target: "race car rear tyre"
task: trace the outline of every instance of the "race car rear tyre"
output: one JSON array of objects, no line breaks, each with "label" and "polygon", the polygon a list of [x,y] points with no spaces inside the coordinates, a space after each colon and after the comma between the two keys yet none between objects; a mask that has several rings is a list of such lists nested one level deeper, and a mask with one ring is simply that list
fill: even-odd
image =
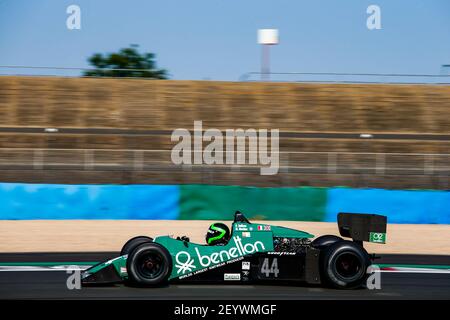
[{"label": "race car rear tyre", "polygon": [[320,249],[333,244],[339,241],[342,241],[343,239],[341,237],[333,235],[324,235],[318,237],[312,241],[311,245],[316,248],[320,248]]},{"label": "race car rear tyre", "polygon": [[131,284],[141,286],[159,286],[166,283],[172,269],[172,260],[168,251],[162,246],[156,243],[143,243],[134,248],[129,254],[127,260],[127,269],[129,281]]},{"label": "race car rear tyre", "polygon": [[362,246],[351,241],[343,240],[335,243],[326,248],[322,260],[322,274],[326,284],[339,289],[351,289],[360,287],[365,283],[368,276],[366,272],[370,264],[370,259],[368,254]]},{"label": "race car rear tyre", "polygon": [[150,237],[144,236],[136,236],[138,237],[134,237],[127,241],[122,248],[120,253],[121,257],[123,255],[129,254],[134,248],[143,243],[151,242],[154,240]]}]

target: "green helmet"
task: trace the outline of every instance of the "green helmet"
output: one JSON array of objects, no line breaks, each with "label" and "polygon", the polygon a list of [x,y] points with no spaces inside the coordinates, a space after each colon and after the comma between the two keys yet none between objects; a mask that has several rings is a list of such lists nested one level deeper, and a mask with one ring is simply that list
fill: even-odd
[{"label": "green helmet", "polygon": [[230,231],[228,227],[224,224],[222,223],[215,223],[210,226],[206,235],[206,243],[209,245],[224,245],[229,242],[230,235]]}]

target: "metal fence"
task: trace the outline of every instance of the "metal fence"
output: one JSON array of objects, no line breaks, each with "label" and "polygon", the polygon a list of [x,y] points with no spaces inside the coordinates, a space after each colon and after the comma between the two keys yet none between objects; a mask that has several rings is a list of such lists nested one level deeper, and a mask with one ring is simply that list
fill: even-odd
[{"label": "metal fence", "polygon": [[[193,151],[190,156],[191,162],[178,165],[173,163],[171,156],[172,150],[89,149],[54,149],[0,148],[0,170],[22,169],[47,170],[115,170],[128,171],[171,171],[175,170],[190,171],[200,170],[204,172],[227,171],[233,171],[252,172],[268,165],[261,162],[256,151],[252,162],[249,151],[243,151],[217,152],[219,163],[207,164],[194,162],[194,153],[203,151]],[[276,165],[274,160],[278,157],[279,172],[288,173],[303,172],[333,174],[356,174],[360,173],[378,175],[390,174],[409,175],[450,175],[450,154],[396,153],[300,152],[280,152],[267,155],[272,159],[272,166]],[[237,156],[241,156],[242,163],[236,163]],[[235,161],[227,161],[227,154]]]},{"label": "metal fence", "polygon": [[[442,65],[441,74],[427,74],[413,73],[409,74],[397,73],[373,73],[341,72],[271,72],[267,73],[257,72],[247,72],[238,77],[238,81],[267,81],[321,83],[375,83],[418,84],[431,84],[450,85],[450,74],[444,72],[446,65]],[[152,71],[147,69],[115,68],[103,68],[99,69],[90,67],[71,67],[37,66],[6,65],[0,65],[0,75],[29,76],[41,76],[86,77],[100,77],[83,75],[87,71],[116,71],[141,72]]]},{"label": "metal fence", "polygon": [[272,72],[268,73],[254,72],[248,72],[243,74],[239,77],[239,81],[260,81],[264,78],[264,81],[287,82],[328,83],[338,83],[391,84],[425,84],[450,85],[450,74],[410,74],[388,73],[349,73],[327,72]]}]

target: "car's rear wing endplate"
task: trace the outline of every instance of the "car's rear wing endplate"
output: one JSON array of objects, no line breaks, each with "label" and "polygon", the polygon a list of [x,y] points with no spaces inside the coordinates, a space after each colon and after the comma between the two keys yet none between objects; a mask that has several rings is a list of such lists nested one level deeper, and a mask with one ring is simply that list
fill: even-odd
[{"label": "car's rear wing endplate", "polygon": [[386,239],[387,217],[382,215],[372,214],[346,213],[339,213],[337,217],[339,231],[341,236],[351,238],[355,241],[364,241],[378,243],[386,243]]}]

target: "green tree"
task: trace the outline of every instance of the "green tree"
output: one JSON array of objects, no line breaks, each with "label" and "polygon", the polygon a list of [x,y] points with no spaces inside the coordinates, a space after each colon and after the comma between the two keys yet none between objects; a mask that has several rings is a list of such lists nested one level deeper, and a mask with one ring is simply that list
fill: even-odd
[{"label": "green tree", "polygon": [[[141,77],[157,79],[168,79],[167,71],[164,69],[156,69],[155,55],[152,53],[138,53],[138,45],[132,45],[129,47],[120,49],[119,52],[106,54],[97,53],[88,58],[90,64],[96,68],[93,70],[88,70],[84,72],[84,76],[111,77]],[[118,70],[110,70],[112,69],[120,69]]]}]

